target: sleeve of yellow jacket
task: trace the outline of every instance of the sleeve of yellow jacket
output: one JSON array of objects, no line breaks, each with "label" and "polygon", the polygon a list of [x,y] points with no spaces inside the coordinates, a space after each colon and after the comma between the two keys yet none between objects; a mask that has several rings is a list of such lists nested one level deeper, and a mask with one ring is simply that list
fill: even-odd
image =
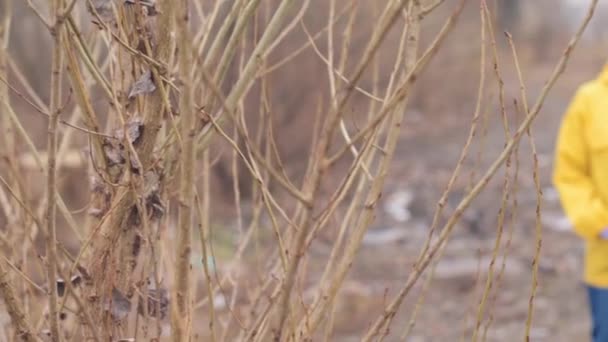
[{"label": "sleeve of yellow jacket", "polygon": [[583,87],[575,96],[565,113],[558,136],[553,181],[558,191],[563,209],[571,222],[576,233],[586,239],[598,239],[601,231],[608,226],[608,207],[599,196],[593,184],[590,173],[590,151],[585,138],[585,120],[590,117],[588,102],[589,96]]}]

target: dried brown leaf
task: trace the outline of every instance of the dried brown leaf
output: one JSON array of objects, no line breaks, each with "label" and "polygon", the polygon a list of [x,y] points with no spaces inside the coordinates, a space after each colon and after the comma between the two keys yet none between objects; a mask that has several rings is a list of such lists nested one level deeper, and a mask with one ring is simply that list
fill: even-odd
[{"label": "dried brown leaf", "polygon": [[132,99],[136,96],[153,92],[156,88],[152,78],[152,74],[150,70],[148,70],[142,74],[138,80],[134,83],[129,90],[128,99]]},{"label": "dried brown leaf", "polygon": [[[144,129],[143,120],[139,115],[133,115],[128,121],[125,125],[126,131],[126,136],[133,145],[137,145],[139,143],[139,139]],[[125,136],[125,131],[123,128],[119,128],[114,132],[114,136],[119,140],[123,140]]]},{"label": "dried brown leaf", "polygon": [[117,289],[113,287],[112,293],[112,297],[111,302],[106,302],[105,309],[110,311],[112,318],[116,320],[122,320],[127,317],[131,310],[131,303],[128,298]]},{"label": "dried brown leaf", "polygon": [[123,156],[122,150],[122,146],[117,146],[111,143],[105,143],[103,146],[103,151],[108,162],[109,162],[110,166],[113,165],[119,165],[124,164],[125,160]]},{"label": "dried brown leaf", "polygon": [[96,13],[102,21],[109,23],[114,22],[114,13],[112,4],[112,0],[89,0],[85,0],[87,7],[93,18],[97,19]]},{"label": "dried brown leaf", "polygon": [[[155,289],[149,289],[147,302],[148,308],[148,315],[151,317],[157,317],[157,306],[160,306],[160,318],[163,319],[167,317],[168,310],[169,306],[169,301],[168,292],[165,288],[161,288],[159,292]],[[138,305],[138,313],[143,316],[144,314],[144,309],[142,304],[143,300],[141,296]]]},{"label": "dried brown leaf", "polygon": [[148,17],[149,16],[154,16],[158,14],[158,11],[156,7],[156,1],[154,0],[125,0],[124,3],[128,5],[135,5],[137,2],[145,8],[146,8]]}]

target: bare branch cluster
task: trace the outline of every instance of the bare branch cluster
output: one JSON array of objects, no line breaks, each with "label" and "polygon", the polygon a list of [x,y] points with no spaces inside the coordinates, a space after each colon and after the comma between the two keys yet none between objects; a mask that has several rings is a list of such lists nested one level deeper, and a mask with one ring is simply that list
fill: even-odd
[{"label": "bare branch cluster", "polygon": [[[312,33],[307,16],[316,1],[274,0],[189,1],[180,0],[53,0],[49,10],[34,0],[26,3],[52,37],[49,98],[37,93],[8,50],[9,31],[20,23],[11,18],[11,1],[5,0],[0,26],[0,209],[8,227],[0,232],[0,293],[11,321],[8,340],[96,341],[191,340],[197,335],[211,341],[285,341],[332,340],[338,298],[375,216],[397,149],[413,88],[451,36],[466,6],[466,0],[322,1],[327,10],[322,29]],[[436,207],[426,240],[407,278],[360,338],[365,341],[385,339],[402,304],[417,284],[423,289],[399,337],[407,339],[434,275],[434,269],[462,215],[500,169],[504,171],[495,245],[486,282],[479,281],[480,300],[469,314],[475,323],[473,339],[484,338],[492,321],[493,294],[501,282],[516,214],[520,140],[526,135],[535,147],[531,126],[594,12],[596,0],[536,101],[530,107],[513,38],[507,36],[517,68],[521,94],[515,107],[522,118],[513,132],[508,119],[493,18],[485,0],[480,1],[480,72],[477,99],[468,136],[450,179]],[[312,51],[327,71],[314,77],[318,94],[317,110],[305,116],[308,158],[286,159],[276,138],[279,120],[292,119],[273,95],[289,91],[274,85],[274,74],[286,68],[296,68],[299,56]],[[488,169],[470,177],[469,192],[446,217],[447,202],[480,131],[484,137],[488,120],[483,103],[488,99],[487,46],[491,55],[505,136],[504,148]],[[530,336],[542,236],[537,153],[534,147],[534,176],[538,199],[535,264],[525,335]],[[48,124],[45,147],[41,149],[13,103],[21,99]],[[65,181],[89,185],[86,208],[71,209],[61,185]],[[44,178],[41,200],[32,200],[22,172],[35,172]],[[425,21],[442,8],[449,12],[440,30],[426,43]],[[330,245],[313,275],[314,247],[320,236],[331,236]],[[230,227],[218,226],[219,206],[229,197],[235,224]],[[373,25],[359,23],[365,11],[373,12]],[[222,168],[230,182],[215,182],[214,174]],[[78,176],[64,176],[71,167],[82,170]],[[359,25],[370,28],[361,44]],[[228,252],[216,241],[230,239]],[[290,45],[288,54],[277,54],[283,45]],[[63,236],[69,236],[74,247],[67,248]],[[37,242],[38,236],[45,238],[44,250]]]}]

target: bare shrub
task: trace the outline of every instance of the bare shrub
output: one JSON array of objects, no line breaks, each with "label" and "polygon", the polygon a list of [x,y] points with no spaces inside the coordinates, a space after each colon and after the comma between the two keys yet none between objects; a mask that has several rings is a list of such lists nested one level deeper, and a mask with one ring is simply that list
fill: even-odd
[{"label": "bare shrub", "polygon": [[[432,111],[442,102],[412,95],[415,91],[440,94],[443,88],[458,87],[459,94],[477,99],[470,132],[443,196],[437,204],[427,238],[400,289],[385,303],[371,326],[359,331],[365,341],[385,337],[399,308],[428,267],[428,285],[435,264],[466,209],[500,170],[505,170],[497,247],[518,168],[512,165],[521,139],[528,134],[533,145],[530,127],[592,15],[597,1],[593,2],[586,17],[536,101],[528,103],[521,73],[520,120],[514,131],[507,115],[493,17],[484,0],[478,8],[462,1],[233,0],[229,1],[143,0],[54,0],[49,9],[34,1],[27,1],[28,18],[21,23],[10,13],[24,13],[25,3],[4,2],[0,40],[0,99],[2,138],[0,205],[5,228],[1,235],[0,289],[10,321],[6,339],[126,341],[135,340],[235,340],[260,341],[331,340],[337,308],[356,307],[337,296],[342,289],[354,299],[365,290],[344,285],[366,233],[373,222],[396,151],[408,105]],[[444,217],[446,203],[476,136],[483,113],[489,69],[497,81],[505,145],[487,170],[481,170],[450,214]],[[30,55],[21,62],[8,47],[9,33],[24,26],[35,45],[51,44],[48,56],[27,46]],[[480,80],[473,80],[454,65],[460,60],[479,65]],[[476,337],[489,293],[494,278],[489,276],[479,309]],[[529,337],[536,287],[532,284],[526,333]],[[443,76],[447,72],[458,74],[463,83],[448,84]],[[312,251],[321,239],[327,246],[321,258]],[[455,27],[461,19],[478,20],[478,26]],[[508,36],[516,67],[520,71],[515,46]],[[39,77],[47,86],[41,90],[30,80]],[[25,123],[25,115],[38,115],[36,122]],[[463,35],[474,47],[461,45]],[[540,225],[536,237],[540,253]],[[444,45],[452,47],[442,56]]]}]

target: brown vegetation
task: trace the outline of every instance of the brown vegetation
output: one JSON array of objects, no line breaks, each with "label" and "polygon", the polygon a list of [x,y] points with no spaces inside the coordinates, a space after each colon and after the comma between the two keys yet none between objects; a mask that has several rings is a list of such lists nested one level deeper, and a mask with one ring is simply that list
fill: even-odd
[{"label": "brown vegetation", "polygon": [[[86,340],[107,341],[154,340],[267,341],[334,340],[334,330],[363,315],[371,325],[351,329],[365,341],[409,337],[445,247],[476,198],[493,181],[498,181],[496,237],[485,278],[477,279],[472,340],[484,338],[492,319],[493,289],[500,285],[511,239],[507,233],[516,217],[521,139],[528,140],[535,165],[529,171],[537,201],[534,209],[535,241],[529,304],[522,329],[528,338],[533,324],[541,248],[541,181],[532,125],[593,15],[595,0],[544,85],[535,95],[528,94],[522,64],[552,54],[553,42],[535,49],[517,50],[517,35],[498,36],[495,1],[484,1],[400,0],[389,1],[309,0],[152,1],[54,0],[50,9],[35,1],[14,3],[5,0],[0,34],[1,224],[0,292],[10,319],[7,340]],[[409,270],[392,293],[368,300],[369,291],[346,281],[378,212],[391,168],[399,160],[398,145],[415,111],[425,110],[427,120],[464,120],[454,115],[445,119],[437,113],[460,113],[474,106],[469,133],[445,188],[432,211],[424,242],[402,266]],[[488,125],[488,107],[495,105],[505,145],[489,157],[487,169],[481,158]],[[395,335],[390,330],[401,306],[408,300],[416,302],[410,316]],[[505,65],[512,66],[519,91],[512,95],[504,88]],[[12,38],[22,28],[34,48]],[[452,204],[455,188],[462,196]]]}]

